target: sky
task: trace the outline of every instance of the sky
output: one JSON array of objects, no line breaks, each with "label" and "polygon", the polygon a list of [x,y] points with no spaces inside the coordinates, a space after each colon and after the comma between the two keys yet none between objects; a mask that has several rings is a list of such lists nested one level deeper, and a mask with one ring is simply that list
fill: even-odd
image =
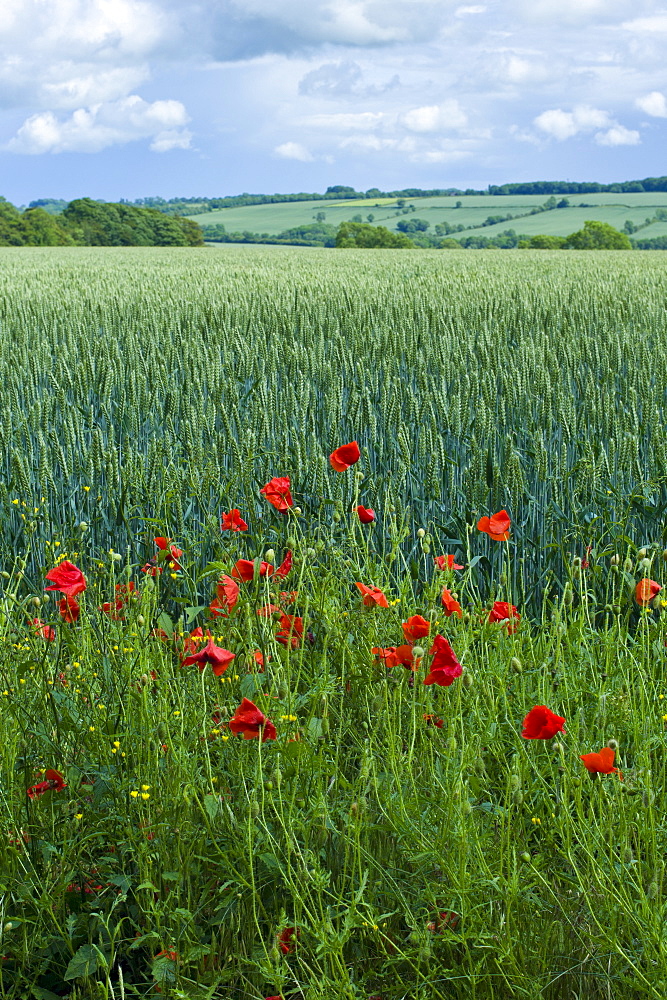
[{"label": "sky", "polygon": [[42,197],[68,198],[213,197],[244,192],[322,191],[335,184],[379,189],[473,187],[522,180],[555,179],[612,181],[667,174],[667,5],[649,0],[159,0],[3,0],[0,27],[0,194],[19,205]]}]

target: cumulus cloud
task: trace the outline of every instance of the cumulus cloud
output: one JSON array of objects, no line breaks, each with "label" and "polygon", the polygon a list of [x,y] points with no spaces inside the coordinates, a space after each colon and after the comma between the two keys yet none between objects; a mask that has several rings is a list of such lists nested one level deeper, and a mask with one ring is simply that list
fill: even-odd
[{"label": "cumulus cloud", "polygon": [[636,99],[635,103],[640,109],[650,116],[667,118],[667,100],[664,94],[658,91],[654,91]]},{"label": "cumulus cloud", "polygon": [[667,13],[658,13],[650,16],[638,18],[628,21],[622,23],[621,27],[626,30],[634,33],[667,34]]},{"label": "cumulus cloud", "polygon": [[446,129],[460,128],[466,125],[467,117],[456,99],[451,99],[440,104],[420,107],[411,109],[403,113],[399,119],[400,123],[410,131],[420,133],[439,132]]},{"label": "cumulus cloud", "polygon": [[534,119],[534,124],[543,132],[561,141],[572,137],[580,133],[602,128],[612,124],[608,112],[587,106],[579,106],[574,108],[572,112],[567,112],[560,109],[552,109],[544,111]]},{"label": "cumulus cloud", "polygon": [[398,74],[394,74],[388,81],[379,85],[366,83],[361,66],[354,60],[343,60],[333,63],[326,63],[306,73],[299,81],[298,90],[300,95],[333,99],[337,100],[343,97],[371,97],[380,95],[399,86],[400,82]]},{"label": "cumulus cloud", "polygon": [[460,6],[455,9],[454,14],[457,17],[462,17],[484,13],[488,8],[484,5],[471,5],[467,6]]},{"label": "cumulus cloud", "polygon": [[635,145],[640,144],[640,133],[635,130],[631,130],[621,125],[616,124],[606,131],[595,134],[595,140],[599,145],[606,146]]},{"label": "cumulus cloud", "polygon": [[274,148],[274,153],[280,157],[287,159],[295,160],[303,162],[311,162],[314,158],[308,149],[300,143],[292,141],[288,141],[279,145]]},{"label": "cumulus cloud", "polygon": [[135,94],[118,101],[99,104],[89,109],[79,108],[68,118],[60,119],[51,111],[37,113],[29,117],[5,146],[8,152],[30,154],[57,153],[65,151],[95,153],[110,146],[148,138],[152,140],[151,147],[156,153],[175,148],[188,148],[192,134],[182,127],[188,122],[188,116],[182,103],[175,100],[160,100],[148,103]]}]

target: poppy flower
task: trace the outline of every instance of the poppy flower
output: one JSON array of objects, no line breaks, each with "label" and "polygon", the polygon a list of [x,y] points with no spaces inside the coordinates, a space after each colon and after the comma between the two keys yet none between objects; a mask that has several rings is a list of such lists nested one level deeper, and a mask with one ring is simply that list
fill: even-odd
[{"label": "poppy flower", "polygon": [[46,579],[51,581],[52,585],[44,589],[48,591],[59,591],[68,596],[72,597],[86,590],[87,584],[86,578],[78,567],[66,560],[65,560],[56,567],[50,570],[46,575]]},{"label": "poppy flower", "polygon": [[48,641],[54,641],[56,637],[56,633],[54,628],[42,622],[40,618],[34,618],[31,622],[35,630],[35,633]]},{"label": "poppy flower", "polygon": [[230,651],[218,646],[213,642],[213,638],[209,637],[207,644],[197,652],[189,655],[182,661],[184,666],[196,663],[202,671],[208,663],[212,666],[212,670],[215,676],[221,676],[236,656]]},{"label": "poppy flower", "polygon": [[488,623],[507,621],[507,630],[509,634],[516,633],[517,623],[522,618],[515,606],[511,605],[507,602],[503,602],[495,601],[487,619]]},{"label": "poppy flower", "polygon": [[376,586],[369,587],[359,582],[354,583],[362,594],[362,605],[369,607],[375,606],[388,608],[388,602],[386,597],[380,588]]},{"label": "poppy flower", "polygon": [[462,674],[462,666],[458,660],[448,640],[443,635],[436,635],[429,653],[433,655],[429,673],[423,683],[427,685],[435,684],[439,686],[450,686],[456,678]]},{"label": "poppy flower", "polygon": [[80,607],[75,597],[66,596],[57,602],[59,612],[63,621],[70,623],[74,623],[78,620],[80,612]]},{"label": "poppy flower", "polygon": [[663,588],[656,582],[647,578],[644,578],[637,583],[635,590],[635,599],[637,603],[645,607],[651,602]]},{"label": "poppy flower", "polygon": [[172,544],[170,544],[171,540],[163,536],[157,536],[154,540],[159,550],[168,554],[162,558],[170,561],[170,568],[177,571],[181,569],[178,559],[183,555],[183,550]]},{"label": "poppy flower", "polygon": [[229,729],[236,734],[242,734],[244,739],[261,738],[261,742],[277,739],[277,733],[274,725],[268,717],[262,713],[260,709],[248,699],[244,698],[229,723]]},{"label": "poppy flower", "polygon": [[540,739],[545,740],[553,738],[558,732],[564,731],[565,718],[553,713],[547,706],[539,705],[532,708],[523,720],[522,737],[526,739]]},{"label": "poppy flower", "polygon": [[28,788],[26,793],[30,799],[35,799],[50,790],[59,791],[67,787],[61,774],[53,769],[48,769],[45,774],[45,779]]},{"label": "poppy flower", "polygon": [[402,628],[406,642],[413,642],[418,639],[423,638],[429,635],[431,625],[427,620],[420,615],[412,615],[406,622],[402,623]]},{"label": "poppy flower", "polygon": [[[236,563],[231,572],[231,576],[236,579],[240,579],[245,582],[249,582],[253,580],[255,573],[255,561],[240,559]],[[259,562],[258,576],[272,576],[275,572],[274,566],[264,561]]]},{"label": "poppy flower", "polygon": [[292,649],[298,648],[301,643],[303,635],[303,618],[283,613],[279,621],[280,630],[277,632],[275,637],[278,642],[286,646],[290,644]]},{"label": "poppy flower", "polygon": [[505,540],[509,538],[509,530],[511,523],[509,516],[504,509],[490,516],[483,516],[478,522],[477,526],[479,530],[486,533],[494,540]]},{"label": "poppy flower", "polygon": [[183,660],[188,656],[200,650],[201,646],[205,639],[211,638],[211,632],[207,628],[206,635],[201,627],[198,626],[188,635],[183,638],[181,657],[181,665],[185,665]]},{"label": "poppy flower", "polygon": [[441,571],[452,570],[459,570],[464,568],[463,565],[456,564],[454,555],[442,555],[434,557],[434,563],[437,569]]},{"label": "poppy flower", "polygon": [[104,602],[99,609],[111,619],[114,620],[121,620],[122,616],[118,613],[124,608],[125,604],[123,600],[119,599],[113,602]]},{"label": "poppy flower", "polygon": [[340,446],[330,455],[330,463],[335,471],[344,471],[359,460],[360,456],[360,450],[357,442],[355,441],[348,444]]},{"label": "poppy flower", "polygon": [[221,520],[221,530],[229,530],[237,532],[248,530],[248,525],[240,515],[239,509],[233,509],[228,512],[223,512]]},{"label": "poppy flower", "polygon": [[356,511],[360,522],[365,524],[375,521],[376,516],[375,510],[371,508],[366,508],[360,504],[356,509]]},{"label": "poppy flower", "polygon": [[286,927],[277,937],[278,947],[283,954],[288,954],[293,950],[295,941],[298,935],[298,931],[293,927]]},{"label": "poppy flower", "polygon": [[431,725],[439,729],[443,728],[444,724],[444,720],[432,714],[423,714],[423,720],[427,725]]},{"label": "poppy flower", "polygon": [[[255,649],[252,653],[253,660],[259,668],[259,672],[264,672],[265,662],[265,658],[260,649]],[[267,659],[271,659],[270,655]]]},{"label": "poppy flower", "polygon": [[445,587],[443,590],[441,599],[444,610],[445,616],[449,617],[455,615],[462,619],[462,609],[460,604],[452,595],[451,591]]},{"label": "poppy flower", "polygon": [[290,477],[273,477],[259,492],[264,495],[267,501],[279,511],[283,511],[293,506],[293,500],[290,491]]},{"label": "poppy flower", "polygon": [[387,668],[391,668],[399,664],[399,660],[397,654],[397,647],[393,646],[384,648],[380,647],[374,647],[371,649],[371,653],[382,661]]},{"label": "poppy flower", "polygon": [[179,959],[178,953],[173,950],[163,950],[154,956],[154,961],[160,958],[164,958],[168,959],[173,962],[177,962]]},{"label": "poppy flower", "polygon": [[294,604],[298,597],[298,591],[280,591],[280,597],[282,604],[287,605]]},{"label": "poppy flower", "polygon": [[256,614],[261,617],[269,617],[273,614],[282,612],[280,606],[276,605],[272,603],[270,603],[257,609]]},{"label": "poppy flower", "polygon": [[608,774],[615,772],[620,774],[619,769],[613,766],[615,755],[615,751],[611,748],[605,745],[598,753],[594,752],[579,756],[589,773],[594,774]]},{"label": "poppy flower", "polygon": [[288,575],[292,568],[293,560],[292,552],[288,550],[280,566],[276,569],[274,574],[276,578],[284,579]]}]

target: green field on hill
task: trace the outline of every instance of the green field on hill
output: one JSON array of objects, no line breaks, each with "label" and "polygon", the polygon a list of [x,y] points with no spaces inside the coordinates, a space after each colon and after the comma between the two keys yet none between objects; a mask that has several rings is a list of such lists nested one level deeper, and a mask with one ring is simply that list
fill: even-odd
[{"label": "green field on hill", "polygon": [[[326,223],[336,226],[359,215],[365,223],[369,214],[373,214],[373,223],[395,230],[399,221],[417,218],[429,221],[431,233],[436,224],[446,222],[450,225],[470,227],[462,235],[466,236],[480,234],[488,237],[511,227],[520,234],[568,235],[581,228],[585,220],[594,219],[622,229],[626,219],[638,226],[654,216],[656,209],[667,209],[667,192],[607,194],[566,195],[570,207],[529,215],[530,211],[544,205],[547,196],[539,195],[511,196],[460,196],[405,199],[405,206],[414,206],[414,211],[405,212],[397,206],[396,200],[313,201],[236,207],[190,216],[203,227],[222,223],[228,232],[246,231],[274,235],[291,228],[315,222],[318,213],[324,213]],[[665,235],[664,223],[658,222],[640,230],[642,239]],[[513,214],[516,218],[491,226],[481,226],[489,216]]]},{"label": "green field on hill", "polygon": [[2,248],[0,315],[0,1000],[664,1000],[667,825],[667,255],[649,252],[374,251],[224,246],[213,248]]}]

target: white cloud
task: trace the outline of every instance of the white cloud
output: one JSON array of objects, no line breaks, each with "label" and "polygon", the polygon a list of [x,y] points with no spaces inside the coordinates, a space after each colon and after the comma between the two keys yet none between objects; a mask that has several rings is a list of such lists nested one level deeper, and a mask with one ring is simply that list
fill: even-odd
[{"label": "white cloud", "polygon": [[652,16],[643,17],[621,23],[621,27],[626,30],[635,33],[648,33],[653,34],[658,33],[662,34],[667,32],[667,13],[659,13]]},{"label": "white cloud", "polygon": [[69,151],[94,153],[110,146],[148,138],[152,140],[151,148],[160,153],[173,148],[188,148],[191,136],[183,127],[189,119],[183,103],[173,100],[160,100],[148,103],[135,94],[118,101],[98,104],[88,109],[79,107],[69,118],[61,120],[51,111],[37,113],[29,117],[5,146],[8,152],[30,154],[55,153]]},{"label": "white cloud", "polygon": [[634,103],[649,116],[667,118],[667,100],[664,94],[658,91],[653,91],[637,99]]},{"label": "white cloud", "polygon": [[311,162],[314,158],[308,149],[301,144],[293,141],[289,141],[279,145],[274,148],[274,153],[283,158],[305,162]]},{"label": "white cloud", "polygon": [[467,6],[463,5],[456,8],[454,12],[454,17],[462,17],[470,15],[474,15],[484,13],[488,8],[484,5],[471,5]]},{"label": "white cloud", "polygon": [[467,117],[456,99],[452,99],[437,105],[432,105],[415,108],[403,113],[399,119],[400,123],[410,131],[420,133],[439,132],[446,129],[460,128],[466,125]]},{"label": "white cloud", "polygon": [[599,145],[606,146],[632,145],[636,145],[641,142],[639,131],[628,129],[621,125],[617,124],[604,132],[596,133],[595,140]]},{"label": "white cloud", "polygon": [[574,108],[572,112],[567,112],[560,109],[550,109],[540,114],[534,119],[534,123],[540,130],[561,141],[572,137],[580,133],[605,127],[613,124],[608,113],[602,110],[583,105]]},{"label": "white cloud", "polygon": [[381,112],[361,112],[359,113],[338,113],[314,115],[302,119],[302,124],[320,129],[343,130],[362,130],[373,129],[379,126],[385,118],[385,114]]}]

